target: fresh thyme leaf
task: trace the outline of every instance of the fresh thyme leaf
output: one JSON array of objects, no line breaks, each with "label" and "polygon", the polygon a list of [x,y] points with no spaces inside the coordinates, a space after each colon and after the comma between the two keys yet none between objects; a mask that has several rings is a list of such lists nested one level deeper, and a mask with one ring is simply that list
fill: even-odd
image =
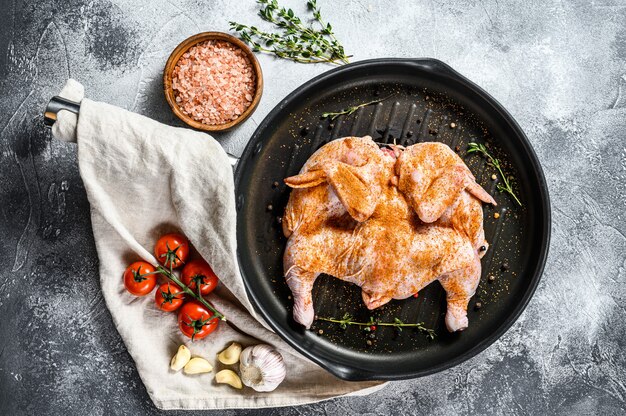
[{"label": "fresh thyme leaf", "polygon": [[300,18],[295,15],[294,11],[280,6],[276,0],[257,0],[261,7],[259,14],[260,18],[272,24],[281,31],[277,33],[263,31],[253,26],[249,26],[235,22],[230,22],[230,29],[239,33],[240,38],[253,47],[253,51],[273,54],[280,58],[287,59],[303,63],[316,63],[323,62],[337,64],[344,64],[349,62],[343,47],[338,41],[333,32],[331,25],[322,20],[320,7],[317,6],[316,0],[307,1],[307,7],[313,16],[313,22],[320,27],[315,27],[311,24],[304,24]]},{"label": "fresh thyme leaf", "polygon": [[487,159],[487,163],[495,168],[498,172],[503,182],[498,184],[497,185],[497,189],[501,192],[505,192],[511,195],[511,196],[521,207],[522,204],[514,192],[511,185],[510,180],[513,177],[507,177],[504,173],[501,167],[499,160],[491,155],[484,144],[472,142],[468,144],[467,154],[478,153]]},{"label": "fresh thyme leaf", "polygon": [[350,115],[357,111],[360,108],[379,103],[391,98],[394,95],[392,94],[384,98],[360,104],[346,108],[338,112],[326,112],[321,115],[321,119],[330,118],[331,122],[341,115]]}]

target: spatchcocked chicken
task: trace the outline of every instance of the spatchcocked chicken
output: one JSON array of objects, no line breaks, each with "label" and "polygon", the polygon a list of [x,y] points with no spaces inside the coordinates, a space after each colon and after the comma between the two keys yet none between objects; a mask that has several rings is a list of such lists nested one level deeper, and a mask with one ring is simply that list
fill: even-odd
[{"label": "spatchcocked chicken", "polygon": [[493,198],[478,184],[465,164],[448,146],[438,143],[421,143],[405,148],[397,146],[381,149],[370,137],[337,139],[323,146],[311,156],[297,175],[285,179],[285,183],[293,189],[282,221],[284,234],[288,239],[284,255],[284,273],[294,300],[293,318],[309,329],[314,319],[312,289],[316,279],[322,272],[361,287],[364,304],[369,309],[375,309],[394,299],[406,299],[438,279],[447,294],[446,325],[449,331],[463,330],[468,326],[467,306],[478,285],[481,273],[480,259],[487,249],[483,228],[482,202],[495,204]]}]

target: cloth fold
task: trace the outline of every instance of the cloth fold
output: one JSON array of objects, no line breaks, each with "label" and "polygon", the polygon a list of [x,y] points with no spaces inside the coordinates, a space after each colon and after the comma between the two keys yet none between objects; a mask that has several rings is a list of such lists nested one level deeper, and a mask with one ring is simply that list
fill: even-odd
[{"label": "cloth fold", "polygon": [[[107,306],[153,402],[161,409],[211,409],[272,407],[305,404],[343,395],[371,393],[384,385],[377,382],[347,382],[338,379],[300,355],[269,329],[255,312],[248,298],[237,266],[235,229],[236,217],[232,169],[226,154],[218,142],[206,134],[182,128],[171,127],[111,105],[85,99],[82,84],[69,79],[60,96],[82,103],[79,117],[65,110],[59,111],[52,135],[61,140],[77,142],[79,170],[90,202],[93,233],[100,262],[100,283]],[[125,267],[133,261],[141,259],[157,265],[151,249],[160,235],[177,230],[186,235],[196,250],[212,266],[222,284],[208,297],[239,331],[224,322],[207,338],[193,343],[179,332],[176,313],[165,313],[156,308],[153,295],[137,298],[125,291],[121,277]],[[245,346],[268,342],[280,351],[286,362],[287,378],[273,393],[259,393],[247,387],[240,391],[214,382],[214,373],[189,376],[169,370],[169,360],[180,344],[186,344],[194,355],[208,359],[218,372],[222,367],[215,356],[234,340]]]}]

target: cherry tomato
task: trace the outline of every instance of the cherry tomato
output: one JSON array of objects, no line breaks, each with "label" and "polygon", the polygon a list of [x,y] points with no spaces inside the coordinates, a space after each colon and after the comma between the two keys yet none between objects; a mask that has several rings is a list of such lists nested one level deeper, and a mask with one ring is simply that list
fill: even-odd
[{"label": "cherry tomato", "polygon": [[171,233],[173,234],[167,234],[159,238],[155,246],[154,252],[157,259],[160,263],[166,267],[177,268],[185,262],[189,254],[189,242],[182,234]]},{"label": "cherry tomato", "polygon": [[155,295],[155,302],[158,308],[164,311],[168,312],[175,311],[183,305],[184,301],[184,293],[181,288],[177,285],[173,283],[168,282],[161,285],[158,288]]},{"label": "cherry tomato", "polygon": [[156,274],[145,275],[155,271],[155,269],[151,264],[142,261],[138,261],[127,267],[123,275],[124,286],[130,293],[136,296],[143,296],[151,292],[154,288],[156,284]]},{"label": "cherry tomato", "polygon": [[181,275],[181,281],[197,294],[197,285],[199,284],[201,294],[206,295],[214,290],[218,283],[218,279],[209,264],[202,259],[195,259],[186,264],[183,269]]},{"label": "cherry tomato", "polygon": [[193,340],[203,339],[217,328],[219,319],[213,316],[213,313],[200,303],[196,301],[190,301],[185,303],[178,313],[178,319],[179,327],[182,333]]}]

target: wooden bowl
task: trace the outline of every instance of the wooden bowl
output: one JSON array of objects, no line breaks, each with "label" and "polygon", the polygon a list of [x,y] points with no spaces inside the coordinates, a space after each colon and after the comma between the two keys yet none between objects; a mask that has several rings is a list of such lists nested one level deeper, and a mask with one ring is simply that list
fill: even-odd
[{"label": "wooden bowl", "polygon": [[[190,37],[186,39],[177,46],[168,58],[164,71],[163,77],[165,97],[170,107],[176,116],[188,125],[194,128],[205,131],[213,132],[226,131],[243,122],[254,112],[261,98],[263,89],[263,78],[261,68],[257,59],[249,47],[239,39],[226,33],[220,32],[203,32]],[[256,77],[256,87],[253,99],[249,107],[236,119],[224,124],[216,125],[208,125],[195,120],[188,115],[184,114],[176,102],[174,92],[172,86],[172,73],[181,56],[196,44],[208,40],[220,40],[229,42],[242,49],[249,59],[253,66]]]}]

